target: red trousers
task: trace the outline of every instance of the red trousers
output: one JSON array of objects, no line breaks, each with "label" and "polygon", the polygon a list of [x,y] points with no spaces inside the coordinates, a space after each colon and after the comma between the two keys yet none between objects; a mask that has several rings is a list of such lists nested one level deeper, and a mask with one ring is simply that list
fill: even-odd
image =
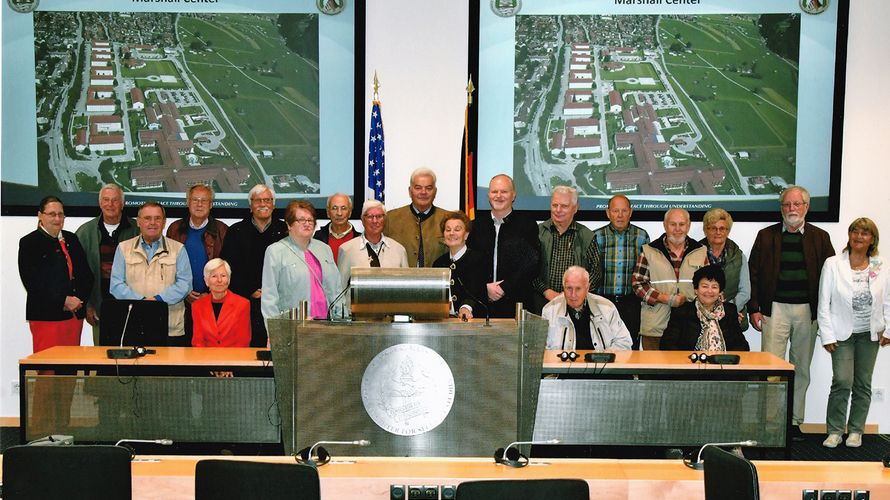
[{"label": "red trousers", "polygon": [[[29,414],[27,438],[33,439],[50,434],[65,434],[69,433],[71,404],[75,386],[74,377],[38,377],[35,381]],[[58,345],[79,346],[83,323],[83,319],[72,318],[64,321],[30,321],[29,325],[32,333],[33,349],[35,353]],[[51,370],[40,370],[37,375],[49,376],[57,374]]]},{"label": "red trousers", "polygon": [[32,320],[28,322],[32,333],[33,351],[36,353],[54,346],[79,346],[84,319],[73,318],[62,321],[40,321]]}]

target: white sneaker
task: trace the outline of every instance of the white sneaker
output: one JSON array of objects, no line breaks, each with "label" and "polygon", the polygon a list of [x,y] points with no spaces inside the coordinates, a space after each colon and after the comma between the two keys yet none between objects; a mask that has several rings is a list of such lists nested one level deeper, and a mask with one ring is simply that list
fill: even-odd
[{"label": "white sneaker", "polygon": [[852,432],[848,436],[845,443],[846,447],[855,448],[860,447],[862,443],[862,433]]},{"label": "white sneaker", "polygon": [[840,444],[842,440],[842,436],[839,434],[829,434],[827,438],[822,443],[824,447],[829,448],[836,448]]}]

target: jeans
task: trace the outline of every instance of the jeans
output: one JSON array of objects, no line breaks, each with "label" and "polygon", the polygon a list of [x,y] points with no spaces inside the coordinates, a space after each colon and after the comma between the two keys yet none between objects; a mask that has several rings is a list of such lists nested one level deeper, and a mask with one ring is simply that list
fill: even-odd
[{"label": "jeans", "polygon": [[[846,341],[838,341],[836,349],[831,353],[833,376],[827,407],[827,431],[833,434],[843,434],[845,429],[849,432],[863,433],[871,401],[871,385],[873,372],[880,343],[871,340],[870,332],[854,333]],[[847,418],[848,401],[850,401],[849,420]]]}]

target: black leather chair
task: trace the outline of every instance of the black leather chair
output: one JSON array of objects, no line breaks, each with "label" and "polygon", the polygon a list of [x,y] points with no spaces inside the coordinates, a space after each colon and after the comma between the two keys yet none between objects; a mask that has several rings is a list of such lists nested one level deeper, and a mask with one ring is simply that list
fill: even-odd
[{"label": "black leather chair", "polygon": [[16,446],[6,449],[3,455],[3,500],[69,500],[88,499],[127,500],[132,498],[131,461],[130,450],[117,446]]},{"label": "black leather chair", "polygon": [[705,495],[706,500],[759,500],[759,483],[756,469],[753,463],[744,458],[716,446],[708,446],[702,452],[702,457],[704,464],[704,473]]},{"label": "black leather chair", "polygon": [[320,500],[320,485],[317,469],[311,466],[292,463],[269,463],[234,460],[201,460],[196,464],[195,481],[195,500],[232,500],[253,499],[274,500],[279,499]]},{"label": "black leather chair", "polygon": [[514,500],[518,499],[527,500],[588,500],[590,496],[588,482],[578,479],[544,479],[540,480],[507,480],[471,481],[460,483],[457,487],[456,500]]}]

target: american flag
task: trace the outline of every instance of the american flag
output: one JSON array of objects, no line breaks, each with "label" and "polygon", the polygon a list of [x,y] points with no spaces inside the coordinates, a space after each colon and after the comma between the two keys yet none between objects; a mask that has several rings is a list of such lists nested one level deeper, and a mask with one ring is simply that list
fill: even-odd
[{"label": "american flag", "polygon": [[385,176],[385,163],[384,136],[381,109],[379,101],[374,100],[372,104],[369,138],[368,167],[368,188],[374,191],[374,199],[384,202]]}]

